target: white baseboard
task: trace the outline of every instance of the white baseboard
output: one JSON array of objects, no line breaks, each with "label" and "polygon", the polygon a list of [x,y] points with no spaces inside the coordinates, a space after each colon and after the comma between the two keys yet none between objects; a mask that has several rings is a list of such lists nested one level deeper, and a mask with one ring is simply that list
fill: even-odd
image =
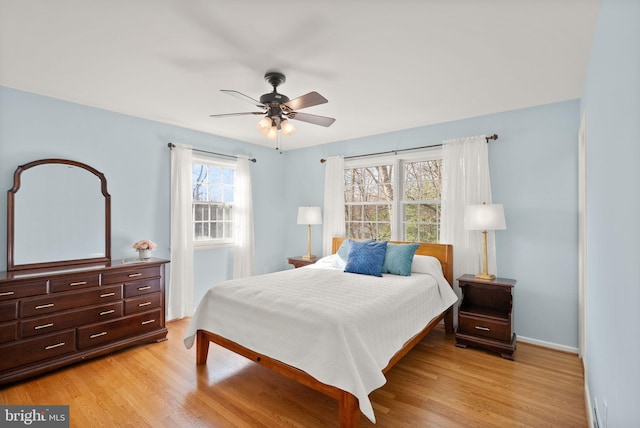
[{"label": "white baseboard", "polygon": [[593,408],[588,385],[586,381],[585,382],[585,402],[587,417],[588,427],[594,427],[594,423],[593,416],[594,415]]},{"label": "white baseboard", "polygon": [[517,341],[531,344],[552,349],[570,353],[578,354],[579,352],[578,348],[544,341],[539,340],[521,336],[517,336]]}]

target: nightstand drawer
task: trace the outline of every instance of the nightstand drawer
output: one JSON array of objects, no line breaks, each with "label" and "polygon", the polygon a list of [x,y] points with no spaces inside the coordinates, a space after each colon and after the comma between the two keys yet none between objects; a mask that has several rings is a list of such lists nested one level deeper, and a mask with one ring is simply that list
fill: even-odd
[{"label": "nightstand drawer", "polygon": [[458,321],[458,329],[460,333],[493,339],[503,341],[511,341],[511,331],[510,324],[506,319],[504,322],[479,316],[473,316],[466,314],[460,313]]}]

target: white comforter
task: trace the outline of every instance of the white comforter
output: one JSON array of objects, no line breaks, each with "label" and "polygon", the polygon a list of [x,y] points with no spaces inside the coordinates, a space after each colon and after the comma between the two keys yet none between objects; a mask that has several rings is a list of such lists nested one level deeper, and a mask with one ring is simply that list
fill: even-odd
[{"label": "white comforter", "polygon": [[442,275],[439,262],[431,257],[413,265],[431,273],[413,273],[408,277],[386,274],[381,278],[344,272],[332,267],[330,256],[307,267],[223,282],[210,289],[197,307],[184,339],[187,348],[193,347],[196,331],[200,329],[215,333],[248,348],[302,370],[324,383],[345,390],[358,398],[361,411],[374,423],[375,418],[368,394],[386,383],[382,371],[396,352],[435,317],[455,303],[457,297]]}]

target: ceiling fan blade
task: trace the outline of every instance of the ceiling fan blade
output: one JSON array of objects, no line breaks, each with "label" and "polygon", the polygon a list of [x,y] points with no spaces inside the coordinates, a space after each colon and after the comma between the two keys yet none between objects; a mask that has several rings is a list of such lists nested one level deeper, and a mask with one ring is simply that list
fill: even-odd
[{"label": "ceiling fan blade", "polygon": [[292,112],[288,114],[288,118],[310,123],[321,126],[328,127],[335,122],[335,119],[333,118],[322,116],[296,112]]},{"label": "ceiling fan blade", "polygon": [[297,110],[321,104],[327,103],[329,101],[317,92],[314,91],[293,99],[283,104],[293,110]]},{"label": "ceiling fan blade", "polygon": [[267,108],[264,104],[259,101],[240,92],[233,90],[227,90],[221,89],[221,92],[223,92],[250,103],[258,107]]},{"label": "ceiling fan blade", "polygon": [[252,115],[263,115],[266,113],[264,112],[243,112],[239,113],[233,113],[219,114],[215,114],[209,116],[211,117],[224,117],[233,116]]}]

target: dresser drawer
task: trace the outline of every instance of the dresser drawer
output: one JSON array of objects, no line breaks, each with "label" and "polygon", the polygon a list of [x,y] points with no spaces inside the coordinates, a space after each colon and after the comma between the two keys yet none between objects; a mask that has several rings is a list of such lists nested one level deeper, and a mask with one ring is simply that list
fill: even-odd
[{"label": "dresser drawer", "polygon": [[111,342],[155,330],[161,327],[162,314],[160,309],[122,318],[108,322],[78,328],[78,349],[84,349]]},{"label": "dresser drawer", "polygon": [[92,324],[121,317],[122,315],[122,302],[119,301],[114,303],[82,309],[53,314],[48,316],[27,319],[20,322],[20,332],[22,338],[30,337],[76,327],[82,325]]},{"label": "dresser drawer", "polygon": [[156,278],[154,279],[150,279],[133,282],[129,282],[124,284],[124,297],[127,298],[138,296],[151,293],[158,292],[161,290],[160,282],[160,278]]},{"label": "dresser drawer", "polygon": [[125,300],[125,315],[131,315],[142,312],[148,311],[152,309],[160,308],[161,302],[161,293],[156,292],[139,297]]},{"label": "dresser drawer", "polygon": [[47,292],[47,281],[45,278],[44,280],[16,282],[9,285],[0,286],[0,301],[3,301],[44,294]]},{"label": "dresser drawer", "polygon": [[65,354],[75,352],[75,330],[69,330],[64,332],[22,341],[0,345],[0,355],[3,355],[0,359],[0,372],[29,364],[37,361],[44,360]]},{"label": "dresser drawer", "polygon": [[460,333],[503,341],[511,341],[511,331],[510,324],[507,320],[503,321],[465,314],[461,312],[459,315],[458,324],[458,329]]},{"label": "dresser drawer", "polygon": [[13,341],[17,340],[17,322],[15,321],[13,322],[0,324],[0,343],[4,343]]},{"label": "dresser drawer", "polygon": [[36,298],[26,299],[20,302],[20,313],[22,318],[82,307],[83,306],[90,306],[117,301],[122,299],[122,290],[121,286],[112,286],[108,287],[97,287],[90,290],[74,292],[58,293],[46,296]]},{"label": "dresser drawer", "polygon": [[17,300],[12,302],[0,303],[0,322],[3,322],[17,319]]},{"label": "dresser drawer", "polygon": [[83,273],[81,274],[77,274],[70,276],[66,276],[62,278],[55,278],[50,280],[50,292],[54,293],[57,292],[68,291],[82,288],[98,286],[100,283],[100,273]]},{"label": "dresser drawer", "polygon": [[125,270],[125,271],[120,270],[116,272],[107,272],[102,275],[102,284],[113,284],[129,282],[136,280],[156,277],[160,277],[162,266],[158,266],[144,267],[139,265],[134,268]]}]

